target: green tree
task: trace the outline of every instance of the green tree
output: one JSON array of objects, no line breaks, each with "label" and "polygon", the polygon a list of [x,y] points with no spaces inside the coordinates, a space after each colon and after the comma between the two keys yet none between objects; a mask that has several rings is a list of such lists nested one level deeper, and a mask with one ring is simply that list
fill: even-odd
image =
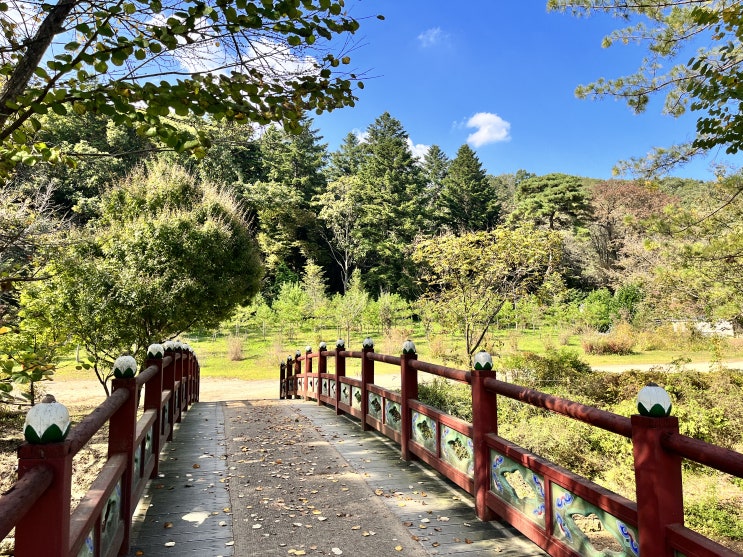
[{"label": "green tree", "polygon": [[[646,159],[636,159],[620,166],[623,171],[632,167],[650,173],[666,171],[696,155],[717,147],[724,147],[727,153],[737,153],[743,145],[743,116],[739,107],[743,96],[738,84],[743,78],[740,60],[743,49],[741,26],[743,19],[743,4],[724,0],[548,0],[548,9],[571,13],[580,16],[601,12],[613,14],[630,23],[627,27],[616,30],[603,39],[603,47],[609,47],[616,44],[645,44],[647,54],[634,74],[608,79],[602,78],[576,89],[577,96],[594,98],[613,97],[622,100],[637,113],[646,111],[651,95],[665,94],[663,111],[677,118],[689,109],[699,114],[696,124],[696,137],[690,142],[656,149]],[[690,57],[689,49],[696,49]]]},{"label": "green tree", "polygon": [[496,195],[476,154],[468,145],[464,144],[459,149],[456,156],[449,165],[447,174],[444,179],[439,203],[440,211],[440,219],[444,228],[455,233],[490,229],[496,225],[500,214],[500,207]]},{"label": "green tree", "polygon": [[427,213],[431,216],[430,221],[426,227],[427,231],[432,232],[437,231],[439,223],[435,222],[435,216],[438,212],[440,208],[440,199],[444,185],[444,181],[448,173],[451,162],[442,149],[437,145],[432,145],[426,152],[421,165],[423,177],[425,181],[424,197],[421,204],[425,207]]},{"label": "green tree", "polygon": [[326,177],[329,182],[337,180],[343,177],[347,177],[356,175],[363,163],[365,156],[363,147],[356,133],[350,132],[345,137],[338,150],[330,153],[328,164],[325,170]]},{"label": "green tree", "polygon": [[272,306],[276,316],[280,330],[285,334],[288,341],[294,341],[298,332],[301,328],[306,319],[307,315],[306,311],[310,304],[309,297],[298,282],[283,282],[280,287],[279,293]]},{"label": "green tree", "polygon": [[144,137],[156,137],[172,150],[202,153],[206,136],[177,127],[171,116],[212,115],[215,119],[264,124],[275,122],[296,130],[305,111],[323,112],[355,104],[354,85],[362,86],[355,76],[341,70],[351,62],[343,47],[352,47],[352,41],[332,39],[355,34],[360,24],[346,13],[343,0],[267,0],[259,3],[187,1],[164,5],[158,0],[131,2],[126,0],[101,7],[74,0],[52,3],[17,3],[11,11],[6,3],[0,15],[0,30],[5,38],[0,72],[5,76],[0,91],[0,176],[7,176],[18,163],[32,164],[39,159],[58,161],[63,155],[58,148],[39,142],[34,135],[44,126],[40,116],[48,113],[103,114],[115,124],[132,128]]},{"label": "green tree", "polygon": [[516,208],[509,218],[510,223],[521,223],[529,220],[538,226],[545,227],[550,230],[562,229],[570,229],[582,223],[587,216],[588,202],[586,191],[580,178],[564,174],[555,173],[542,176],[535,176],[519,182],[516,191],[515,198]]},{"label": "green tree", "polygon": [[305,266],[301,285],[307,297],[307,307],[305,311],[307,318],[311,323],[314,331],[319,331],[322,327],[324,318],[327,312],[329,304],[326,291],[327,287],[323,269],[312,260],[309,260]]},{"label": "green tree", "polygon": [[311,120],[303,120],[301,132],[292,135],[276,128],[269,128],[260,139],[261,162],[266,179],[247,186],[244,191],[245,198],[257,218],[259,230],[258,238],[266,261],[268,280],[274,281],[279,267],[283,264],[296,274],[300,273],[307,258],[325,259],[325,252],[320,249],[321,241],[316,215],[310,203],[316,193],[325,190],[325,179],[321,171],[326,159],[326,146],[320,143],[316,130],[311,130]]},{"label": "green tree", "polygon": [[408,145],[408,136],[401,123],[388,113],[384,113],[367,128],[368,137],[365,146],[367,156],[359,174],[362,184],[361,210],[354,231],[364,255],[361,267],[364,272],[365,282],[370,291],[392,290],[406,297],[412,296],[414,290],[413,275],[409,260],[410,246],[422,227],[422,207],[421,202],[425,185],[420,169]]},{"label": "green tree", "polygon": [[338,326],[339,338],[345,331],[345,337],[348,347],[351,337],[351,332],[354,327],[360,330],[361,324],[361,318],[369,302],[369,297],[364,287],[361,273],[357,268],[352,274],[347,291],[343,295],[337,294],[333,299],[332,303],[335,317]]},{"label": "green tree", "polygon": [[200,183],[180,168],[161,162],[138,170],[124,182],[103,195],[101,215],[85,228],[71,233],[67,249],[48,265],[49,280],[31,284],[24,293],[24,307],[43,304],[47,310],[25,318],[37,320],[40,326],[60,328],[87,351],[97,377],[107,391],[110,365],[114,359],[126,351],[140,357],[148,345],[198,327],[214,327],[227,318],[237,305],[248,301],[258,290],[262,272],[256,244],[241,207],[233,197],[207,184]]},{"label": "green tree", "polygon": [[413,258],[420,271],[420,278],[425,289],[423,298],[433,310],[441,323],[460,332],[465,343],[466,361],[476,352],[504,304],[508,302],[514,303],[523,295],[539,287],[554,271],[559,261],[562,248],[558,232],[530,228],[508,229],[500,227],[488,232],[472,232],[458,236],[450,235],[423,241],[416,246]]},{"label": "green tree", "polygon": [[359,178],[355,176],[342,176],[337,180],[329,183],[325,192],[316,197],[315,206],[319,207],[318,218],[324,226],[321,233],[330,250],[331,256],[340,271],[343,293],[347,292],[351,274],[365,254],[365,244],[362,238],[354,231],[361,208],[361,183]]}]

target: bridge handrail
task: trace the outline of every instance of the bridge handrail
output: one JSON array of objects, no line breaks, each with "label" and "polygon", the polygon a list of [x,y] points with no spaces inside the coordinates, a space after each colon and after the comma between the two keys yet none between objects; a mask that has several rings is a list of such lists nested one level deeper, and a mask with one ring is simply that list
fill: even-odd
[{"label": "bridge handrail", "polygon": [[[37,445],[25,443],[18,448],[18,479],[8,491],[0,497],[0,538],[4,538],[15,528],[15,557],[75,557],[85,544],[97,555],[117,555],[128,553],[133,514],[145,488],[147,479],[157,477],[159,454],[165,442],[172,439],[175,423],[180,421],[190,405],[199,400],[200,365],[189,348],[168,349],[164,358],[149,358],[142,373],[132,378],[114,379],[112,394],[74,427],[63,442]],[[74,511],[70,507],[73,457],[108,423],[108,459]],[[143,407],[137,419],[140,401]],[[144,387],[144,397],[138,396]]]},{"label": "bridge handrail", "polygon": [[[582,510],[574,514],[597,514],[614,528],[613,534],[627,555],[668,555],[676,553],[691,557],[729,557],[737,553],[683,526],[682,457],[743,479],[743,454],[680,434],[677,417],[624,416],[535,390],[498,380],[492,370],[463,370],[417,360],[417,355],[403,352],[401,356],[378,354],[366,342],[361,352],[339,348],[299,354],[280,366],[280,398],[312,399],[359,419],[362,429],[375,429],[400,444],[403,460],[418,457],[474,496],[477,516],[483,520],[502,517],[552,555],[563,557],[579,557],[588,541],[573,543],[560,536],[560,529],[569,528],[572,515],[563,515],[558,503],[578,505]],[[502,396],[597,427],[629,439],[632,443],[638,502],[633,502],[503,439],[497,435],[497,395]],[[473,421],[468,424],[418,400],[418,371],[471,385]],[[519,497],[496,493],[496,483],[513,471],[519,471],[525,480],[532,474],[545,501],[539,510],[544,526],[525,514]],[[400,393],[395,393],[374,383],[375,361],[400,367]],[[445,431],[450,437],[447,442],[462,452],[469,446],[473,469],[464,471],[451,464],[443,438]],[[346,362],[349,358],[361,360],[360,378],[346,378]],[[327,373],[327,360],[335,357],[335,373]],[[423,426],[433,434],[426,437],[415,429]],[[507,471],[496,479],[495,464]]]}]

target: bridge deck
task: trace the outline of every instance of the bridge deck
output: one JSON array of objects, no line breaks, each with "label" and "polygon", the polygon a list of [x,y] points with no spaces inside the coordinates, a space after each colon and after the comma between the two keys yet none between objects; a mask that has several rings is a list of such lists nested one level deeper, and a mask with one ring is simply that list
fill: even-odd
[{"label": "bridge deck", "polygon": [[546,555],[511,528],[498,522],[482,523],[475,516],[471,497],[421,464],[400,461],[399,448],[375,432],[362,432],[358,423],[308,401],[254,401],[198,403],[187,413],[174,441],[167,446],[161,456],[161,477],[152,481],[137,513],[130,555],[228,556],[347,555],[370,557],[399,554],[416,556],[464,554],[509,557]]}]

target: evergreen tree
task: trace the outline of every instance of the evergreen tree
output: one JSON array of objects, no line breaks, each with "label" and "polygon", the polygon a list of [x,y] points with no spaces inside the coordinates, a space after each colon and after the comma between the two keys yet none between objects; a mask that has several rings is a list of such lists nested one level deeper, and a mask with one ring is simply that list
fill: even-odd
[{"label": "evergreen tree", "polygon": [[555,173],[547,175],[532,177],[522,181],[517,186],[515,199],[516,207],[509,220],[514,224],[527,220],[551,230],[563,228],[571,228],[580,224],[585,220],[588,210],[588,199],[582,180],[576,176]]},{"label": "evergreen tree", "polygon": [[326,177],[329,182],[337,180],[342,177],[353,176],[357,174],[363,162],[365,156],[363,147],[355,133],[351,132],[346,135],[338,150],[330,154],[328,166],[325,170]]},{"label": "evergreen tree", "polygon": [[325,265],[330,259],[323,247],[315,213],[311,206],[311,201],[316,194],[325,190],[326,184],[322,170],[327,156],[326,145],[321,143],[317,131],[311,128],[312,120],[303,120],[300,134],[292,135],[276,128],[269,128],[259,141],[262,162],[265,178],[246,187],[245,197],[257,218],[259,229],[258,239],[264,256],[269,284],[275,280],[282,265],[289,269],[292,273],[299,274],[308,258],[313,258]]},{"label": "evergreen tree", "polygon": [[469,146],[465,144],[459,148],[456,156],[449,166],[449,171],[443,181],[440,204],[441,208],[440,219],[443,227],[456,233],[461,233],[469,231],[488,230],[496,225],[500,212],[500,206],[495,192],[477,156]]},{"label": "evergreen tree", "polygon": [[367,156],[359,173],[362,184],[362,208],[355,233],[359,239],[365,254],[364,263],[366,282],[371,291],[387,290],[408,297],[413,295],[413,284],[408,255],[413,240],[422,228],[422,200],[424,188],[423,176],[408,145],[408,136],[401,124],[388,113],[384,113],[369,126],[365,149]]},{"label": "evergreen tree", "polygon": [[432,145],[425,154],[422,164],[422,171],[425,182],[424,199],[423,204],[429,216],[429,222],[426,226],[427,232],[435,232],[437,228],[435,216],[439,209],[440,198],[442,190],[444,186],[444,181],[449,169],[450,161],[441,148],[437,145]]}]

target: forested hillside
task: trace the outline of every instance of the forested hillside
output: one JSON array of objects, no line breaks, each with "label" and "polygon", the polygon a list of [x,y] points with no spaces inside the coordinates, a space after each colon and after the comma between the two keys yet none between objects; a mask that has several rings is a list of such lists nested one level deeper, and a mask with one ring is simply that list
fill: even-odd
[{"label": "forested hillside", "polygon": [[[524,169],[512,175],[489,175],[468,145],[449,155],[433,145],[421,160],[413,156],[403,122],[384,112],[360,136],[349,132],[339,150],[330,152],[308,118],[295,135],[271,126],[261,129],[210,120],[181,122],[213,144],[203,157],[174,152],[165,145],[113,126],[104,116],[51,114],[44,119],[44,141],[76,154],[73,164],[37,164],[19,169],[2,198],[3,243],[1,260],[3,353],[15,355],[4,364],[7,373],[30,357],[41,371],[62,352],[82,345],[97,369],[125,350],[138,354],[147,343],[195,328],[213,327],[230,318],[272,320],[291,341],[300,322],[335,328],[346,337],[367,327],[388,330],[401,319],[413,318],[425,324],[435,323],[462,339],[461,363],[485,345],[496,327],[551,325],[604,334],[622,324],[652,329],[675,320],[739,320],[741,312],[738,259],[743,206],[737,197],[740,175],[709,183],[671,178],[654,181],[605,180],[560,174],[535,175]],[[627,346],[598,345],[594,349],[621,351]]]}]

